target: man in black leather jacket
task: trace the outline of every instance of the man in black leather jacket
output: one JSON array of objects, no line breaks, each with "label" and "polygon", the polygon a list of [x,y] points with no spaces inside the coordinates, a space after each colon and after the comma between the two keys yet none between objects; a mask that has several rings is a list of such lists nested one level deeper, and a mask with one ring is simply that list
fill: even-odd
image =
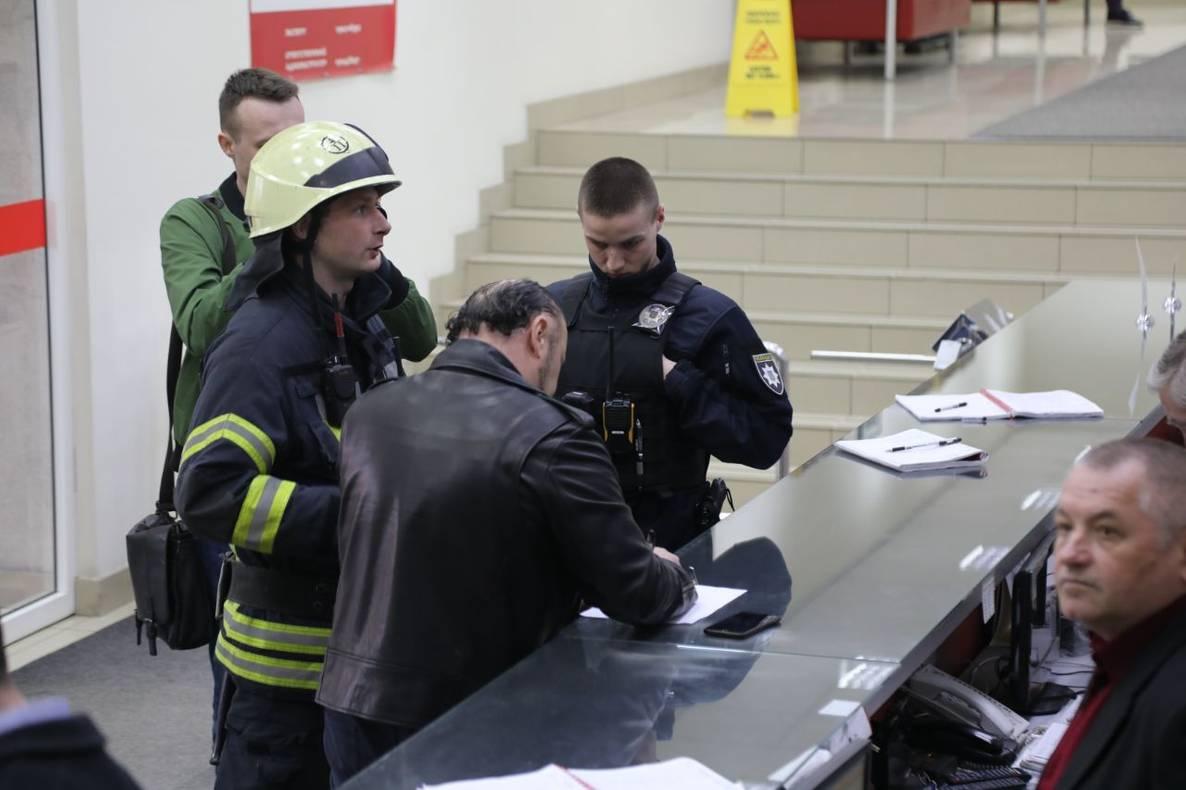
[{"label": "man in black leather jacket", "polygon": [[341,574],[335,606],[335,622],[317,700],[327,709],[325,742],[335,784],[340,783],[547,641],[577,613],[583,598],[616,619],[635,624],[658,624],[685,611],[695,600],[694,582],[675,556],[648,544],[625,503],[612,464],[587,415],[552,398],[568,340],[559,305],[534,281],[514,280],[490,284],[473,293],[449,325],[450,345],[426,373],[379,387],[357,401],[344,423],[340,460],[342,501],[339,526]]}]

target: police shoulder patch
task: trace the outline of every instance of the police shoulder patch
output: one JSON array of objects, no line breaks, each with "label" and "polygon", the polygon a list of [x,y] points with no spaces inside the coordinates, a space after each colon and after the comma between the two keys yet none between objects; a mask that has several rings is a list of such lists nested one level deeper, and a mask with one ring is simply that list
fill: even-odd
[{"label": "police shoulder patch", "polygon": [[770,352],[754,355],[752,358],[757,369],[759,377],[768,388],[777,395],[783,395],[785,390],[784,383],[774,356]]}]

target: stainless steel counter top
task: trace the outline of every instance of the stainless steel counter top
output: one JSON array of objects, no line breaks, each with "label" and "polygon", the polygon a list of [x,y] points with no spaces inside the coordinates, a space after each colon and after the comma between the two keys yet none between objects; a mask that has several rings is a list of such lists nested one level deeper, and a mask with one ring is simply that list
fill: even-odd
[{"label": "stainless steel counter top", "polygon": [[[1017,391],[1072,388],[1105,409],[1103,420],[927,423],[926,430],[962,439],[991,453],[983,475],[901,476],[829,448],[680,552],[704,583],[746,588],[748,592],[712,619],[743,609],[784,614],[781,627],[742,641],[706,637],[702,623],[641,631],[611,621],[579,619],[552,641],[361,774],[348,788],[415,787],[421,783],[531,770],[551,762],[573,767],[611,767],[687,754],[730,778],[761,787],[797,755],[827,740],[845,719],[820,712],[832,699],[857,703],[872,713],[981,602],[981,590],[1003,578],[1040,539],[1063,477],[1074,459],[1088,446],[1148,430],[1160,415],[1155,394],[1145,391],[1144,374],[1168,341],[1168,327],[1158,326],[1143,344],[1135,325],[1140,290],[1134,282],[1093,280],[1072,283],[919,388],[918,392],[969,392],[985,387]],[[851,433],[867,439],[919,425],[907,412],[892,403]],[[1153,283],[1150,294],[1168,293],[1168,284]]]}]

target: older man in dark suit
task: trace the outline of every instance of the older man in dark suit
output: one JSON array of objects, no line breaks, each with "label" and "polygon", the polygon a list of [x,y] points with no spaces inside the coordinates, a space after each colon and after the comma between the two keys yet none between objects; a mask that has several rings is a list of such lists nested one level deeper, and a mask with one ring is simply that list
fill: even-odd
[{"label": "older man in dark suit", "polygon": [[1082,788],[1181,788],[1186,785],[1186,448],[1160,441],[1127,439],[1092,448],[1073,468],[1064,483],[1055,519],[1057,534],[1055,552],[1057,592],[1061,612],[1089,628],[1096,668],[1080,708],[1042,775],[1038,790]]}]

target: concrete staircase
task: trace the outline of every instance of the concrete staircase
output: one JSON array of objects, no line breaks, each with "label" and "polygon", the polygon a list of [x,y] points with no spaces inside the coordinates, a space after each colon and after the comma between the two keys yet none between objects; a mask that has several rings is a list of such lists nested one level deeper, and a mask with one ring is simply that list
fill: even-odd
[{"label": "concrete staircase", "polygon": [[[1158,145],[921,142],[602,133],[541,130],[534,137],[534,156],[512,168],[484,227],[482,248],[465,257],[452,295],[434,291],[442,320],[472,288],[495,279],[527,276],[546,283],[574,275],[587,267],[575,204],[578,182],[588,164],[609,155],[637,158],[654,172],[668,217],[663,232],[672,242],[681,269],[742,303],[764,339],[779,343],[791,360],[787,386],[797,413],[789,458],[797,466],[931,374],[929,366],[909,363],[853,363],[811,360],[812,350],[928,353],[931,342],[965,306],[987,297],[1019,315],[1075,277],[1136,276],[1133,236],[1139,236],[1150,271],[1164,274],[1180,263],[1186,275],[1186,147]],[[721,464],[741,503],[774,480],[774,473]]]}]

